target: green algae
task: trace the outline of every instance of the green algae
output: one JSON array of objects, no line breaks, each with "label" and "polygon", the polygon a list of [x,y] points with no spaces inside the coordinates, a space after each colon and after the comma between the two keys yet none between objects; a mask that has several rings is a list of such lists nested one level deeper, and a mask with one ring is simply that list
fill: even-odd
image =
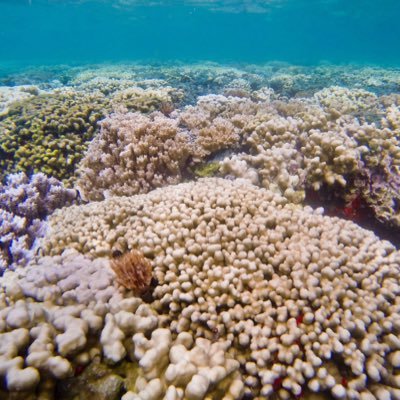
[{"label": "green algae", "polygon": [[210,162],[203,164],[202,164],[193,168],[193,172],[195,176],[203,178],[204,177],[211,177],[216,176],[219,171],[220,167],[220,162],[216,162],[212,161],[214,162]]}]

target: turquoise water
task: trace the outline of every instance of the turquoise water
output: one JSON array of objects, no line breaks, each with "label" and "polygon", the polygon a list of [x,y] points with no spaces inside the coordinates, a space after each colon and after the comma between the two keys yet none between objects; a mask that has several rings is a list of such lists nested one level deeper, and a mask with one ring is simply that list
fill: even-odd
[{"label": "turquoise water", "polygon": [[0,4],[0,66],[14,66],[40,64],[110,62],[149,60],[157,62],[174,61],[195,61],[238,62],[251,63],[278,60],[298,64],[313,64],[319,62],[395,65],[400,65],[399,39],[400,35],[400,3],[395,0],[374,1],[366,0],[303,0],[179,1],[164,1],[108,0],[97,1],[3,0]]}]

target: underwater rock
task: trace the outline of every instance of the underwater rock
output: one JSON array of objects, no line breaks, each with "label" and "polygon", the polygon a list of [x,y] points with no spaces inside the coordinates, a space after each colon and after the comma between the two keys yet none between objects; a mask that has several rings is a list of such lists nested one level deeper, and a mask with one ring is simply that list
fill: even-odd
[{"label": "underwater rock", "polygon": [[86,367],[83,372],[74,377],[58,382],[56,388],[56,394],[58,399],[63,400],[77,399],[82,400],[98,399],[101,400],[116,400],[120,399],[124,384],[124,377],[117,374],[119,373],[123,373],[125,368],[121,367],[117,370],[112,369],[106,365],[101,363],[98,359],[96,359]]}]

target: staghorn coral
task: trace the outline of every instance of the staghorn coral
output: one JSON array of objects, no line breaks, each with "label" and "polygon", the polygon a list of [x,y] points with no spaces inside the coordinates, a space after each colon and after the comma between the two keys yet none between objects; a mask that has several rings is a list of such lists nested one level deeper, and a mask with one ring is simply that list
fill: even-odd
[{"label": "staghorn coral", "polygon": [[107,112],[108,101],[101,93],[87,94],[71,90],[60,90],[53,93],[43,94],[16,102],[11,104],[7,113],[0,118],[0,156],[1,180],[7,174],[15,172],[23,172],[34,173],[41,172],[66,182],[72,178],[75,172],[75,167],[82,157],[87,147],[87,143],[93,138],[97,123]]},{"label": "staghorn coral", "polygon": [[126,288],[132,290],[137,294],[143,294],[150,286],[152,275],[152,268],[150,262],[138,251],[132,250],[129,252],[115,257],[111,262],[111,267],[115,273],[119,283]]},{"label": "staghorn coral", "polygon": [[[269,397],[285,399],[302,394],[307,398],[315,393],[321,398],[383,398],[400,394],[396,370],[400,367],[398,337],[400,324],[398,307],[400,262],[400,254],[389,242],[381,241],[372,233],[348,221],[323,216],[323,211],[289,204],[283,197],[240,180],[202,179],[197,182],[166,187],[144,195],[114,198],[100,202],[56,211],[50,219],[50,228],[41,245],[48,254],[60,254],[65,248],[72,247],[93,257],[108,254],[115,245],[141,249],[152,261],[154,273],[159,283],[153,294],[154,300],[151,305],[174,336],[187,331],[192,337],[228,342],[226,352],[240,363],[245,395],[258,399]],[[109,331],[115,330],[116,323],[124,333],[131,325],[108,317]],[[151,379],[162,379],[156,371]],[[119,342],[125,335],[119,334]]]}]

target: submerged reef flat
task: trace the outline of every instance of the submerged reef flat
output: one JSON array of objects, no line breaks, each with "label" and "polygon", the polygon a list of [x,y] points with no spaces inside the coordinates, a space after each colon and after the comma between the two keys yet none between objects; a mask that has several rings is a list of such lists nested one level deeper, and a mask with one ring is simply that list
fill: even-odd
[{"label": "submerged reef flat", "polygon": [[301,67],[279,63],[227,66],[208,63],[191,65],[114,65],[38,68],[0,77],[0,399],[199,400],[290,400],[295,399],[400,400],[400,70],[380,67],[332,66]]}]

